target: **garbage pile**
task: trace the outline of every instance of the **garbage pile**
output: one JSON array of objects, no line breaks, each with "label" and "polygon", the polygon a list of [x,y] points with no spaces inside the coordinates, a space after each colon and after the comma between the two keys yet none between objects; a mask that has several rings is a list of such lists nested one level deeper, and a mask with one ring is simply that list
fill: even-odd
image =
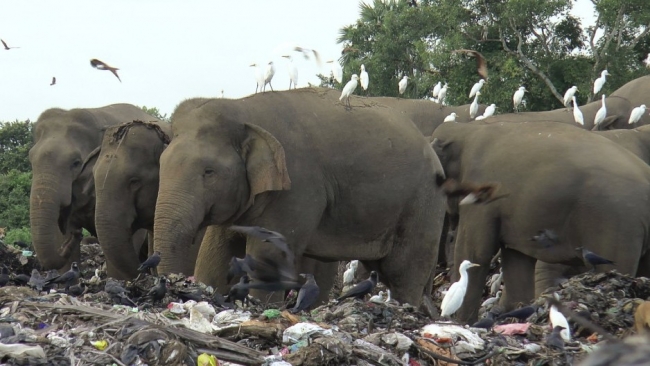
[{"label": "garbage pile", "polygon": [[[423,365],[601,365],[603,360],[618,360],[608,364],[628,365],[620,357],[647,357],[649,338],[631,336],[636,306],[650,296],[650,280],[646,278],[631,278],[615,272],[583,274],[572,278],[555,290],[570,325],[571,340],[564,343],[564,350],[550,348],[545,341],[551,330],[549,323],[549,294],[545,294],[531,304],[539,306],[526,321],[501,320],[488,329],[474,328],[449,321],[434,319],[416,307],[376,297],[371,301],[348,299],[338,303],[334,300],[311,311],[294,314],[287,310],[293,304],[265,304],[261,301],[253,301],[244,308],[240,302],[228,303],[212,288],[181,274],[166,275],[165,292],[160,298],[151,295],[149,290],[160,285],[157,276],[145,275],[131,281],[117,281],[107,278],[101,269],[103,257],[97,244],[83,245],[79,295],[66,294],[63,287],[40,291],[14,279],[19,274],[28,276],[39,266],[33,257],[23,255],[22,251],[3,248],[0,252],[0,259],[11,271],[9,283],[0,289],[0,365],[272,365]],[[434,294],[433,307],[439,307],[441,298]],[[373,292],[387,291],[380,283]],[[587,356],[603,353],[595,361]]]}]

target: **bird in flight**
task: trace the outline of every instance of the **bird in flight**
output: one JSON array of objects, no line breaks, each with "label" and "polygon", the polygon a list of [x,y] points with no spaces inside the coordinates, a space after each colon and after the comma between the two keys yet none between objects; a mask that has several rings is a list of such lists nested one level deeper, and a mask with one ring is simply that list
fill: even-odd
[{"label": "bird in flight", "polygon": [[53,77],[51,82],[50,86],[52,86],[56,84],[56,77]]},{"label": "bird in flight", "polygon": [[19,47],[9,47],[5,41],[1,39],[0,40],[0,41],[4,47],[5,50],[9,50],[15,48],[21,48]]},{"label": "bird in flight", "polygon": [[467,49],[460,49],[452,51],[452,53],[464,53],[469,56],[476,58],[477,62],[477,72],[483,79],[487,80],[488,78],[487,62],[484,56],[480,53],[476,51]]},{"label": "bird in flight", "polygon": [[118,79],[121,83],[121,80],[118,74],[117,75],[117,70],[119,70],[119,68],[117,68],[110,66],[103,62],[97,59],[91,59],[90,62],[91,66],[99,70],[107,70],[112,72]]}]

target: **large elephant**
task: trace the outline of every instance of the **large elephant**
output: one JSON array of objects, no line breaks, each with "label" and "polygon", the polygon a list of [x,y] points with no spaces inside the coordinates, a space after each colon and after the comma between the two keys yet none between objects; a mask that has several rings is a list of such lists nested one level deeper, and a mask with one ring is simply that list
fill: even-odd
[{"label": "large elephant", "polygon": [[[133,234],[142,229],[153,232],[154,214],[159,185],[159,158],[170,140],[172,126],[166,122],[133,121],[110,127],[106,130],[100,148],[96,150],[97,158],[93,171],[95,186],[96,203],[95,212],[95,223],[99,241],[105,255],[108,276],[118,279],[131,279],[138,275],[137,268],[150,252],[146,246],[139,253],[132,244],[134,240]],[[179,260],[179,271],[192,275],[204,231],[203,229],[196,237],[186,252]]]},{"label": "large elephant", "polygon": [[[379,271],[379,279],[388,286],[398,301],[419,304],[424,293],[430,293],[446,199],[433,184],[437,175],[444,174],[437,158],[420,131],[404,117],[388,108],[359,107],[361,98],[352,98],[352,111],[340,104],[336,93],[321,93],[308,88],[289,91],[259,94],[238,100],[196,98],[182,102],[172,115],[173,140],[161,156],[160,187],[155,215],[154,232],[155,248],[161,251],[160,272],[173,272],[177,257],[189,244],[195,231],[206,225],[217,225],[209,228],[200,251],[195,272],[197,279],[212,285],[223,287],[229,257],[244,244],[241,237],[227,229],[230,224],[260,226],[283,233],[297,258],[303,255],[324,261],[359,259],[366,267]],[[246,238],[247,252],[271,252],[271,245]],[[330,290],[321,286],[321,292]]]},{"label": "large elephant", "polygon": [[80,261],[81,228],[86,228],[92,235],[96,236],[94,220],[94,185],[92,177],[92,169],[95,161],[86,161],[92,152],[100,145],[104,127],[136,119],[143,120],[156,120],[138,107],[128,104],[114,104],[99,108],[82,108],[67,110],[56,108],[46,110],[39,117],[33,128],[34,144],[29,153],[29,158],[32,166],[33,178],[30,196],[30,223],[33,244],[40,264],[45,269],[67,270],[72,261]]},{"label": "large elephant", "polygon": [[[469,272],[469,286],[463,305],[459,311],[459,318],[465,321],[475,321],[491,258],[501,249],[505,293],[501,303],[508,309],[518,302],[529,302],[534,296],[533,284],[536,261],[577,266],[583,266],[581,256],[574,248],[582,246],[616,262],[615,270],[633,275],[642,275],[650,269],[650,256],[647,251],[650,222],[650,168],[624,148],[594,133],[556,122],[520,123],[505,123],[473,122],[468,124],[445,123],[434,132],[432,145],[438,154],[448,177],[461,181],[498,182],[500,186],[497,195],[503,197],[487,204],[460,206],[458,234],[455,245],[455,263],[467,259],[482,266]],[[555,230],[560,242],[547,247],[529,239],[542,229]],[[453,273],[457,274],[457,263]]]}]

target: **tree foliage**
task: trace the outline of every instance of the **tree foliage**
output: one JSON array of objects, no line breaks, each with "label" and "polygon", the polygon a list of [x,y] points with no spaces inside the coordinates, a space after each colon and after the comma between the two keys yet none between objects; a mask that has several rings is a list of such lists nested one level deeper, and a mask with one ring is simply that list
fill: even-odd
[{"label": "tree foliage", "polygon": [[161,114],[161,113],[157,107],[155,107],[149,108],[145,106],[141,106],[140,108],[146,113],[157,118],[162,121],[170,122],[170,117],[167,116],[167,114]]},{"label": "tree foliage", "polygon": [[547,110],[562,107],[561,100],[566,89],[576,84],[580,91],[576,96],[580,105],[594,99],[591,93],[593,81],[605,68],[611,74],[601,93],[608,94],[627,82],[647,73],[642,61],[650,50],[650,8],[645,0],[592,0],[598,15],[594,26],[585,27],[580,20],[569,13],[573,5],[572,0],[419,0],[416,7],[410,6],[407,0],[375,0],[372,4],[361,3],[359,17],[356,23],[342,27],[338,41],[344,46],[341,59],[345,81],[364,64],[370,76],[369,94],[377,96],[398,96],[397,84],[403,74],[410,77],[406,98],[426,98],[437,81],[450,83],[446,102],[454,105],[470,103],[469,90],[481,78],[477,75],[475,60],[462,54],[451,54],[454,49],[471,49],[481,52],[488,61],[489,79],[481,91],[480,103],[496,103],[501,113],[513,111],[512,95],[519,86],[525,86],[529,92],[525,97],[527,110]]},{"label": "tree foliage", "polygon": [[33,142],[32,133],[32,123],[28,121],[22,122],[17,121],[13,122],[5,123],[0,122],[0,174],[6,174],[13,169],[22,172],[27,172],[31,171],[31,166],[28,157],[28,153],[31,148]]}]

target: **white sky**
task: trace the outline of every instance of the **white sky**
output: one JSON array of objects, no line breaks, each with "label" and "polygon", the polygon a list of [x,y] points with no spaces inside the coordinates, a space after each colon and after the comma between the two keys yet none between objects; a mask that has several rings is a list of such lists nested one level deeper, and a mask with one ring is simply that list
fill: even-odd
[{"label": "white sky", "polygon": [[[272,82],[275,90],[288,89],[287,60],[280,56],[287,53],[286,46],[294,43],[307,48],[314,48],[322,55],[322,68],[318,68],[314,60],[304,60],[299,53],[291,52],[299,68],[298,87],[307,86],[307,82],[318,84],[317,72],[329,75],[329,65],[324,61],[340,57],[341,45],[336,43],[339,29],[356,21],[358,14],[358,0],[114,0],[106,1],[88,0],[3,0],[0,15],[0,37],[10,45],[22,48],[6,51],[0,48],[0,121],[35,119],[47,108],[96,107],[121,102],[158,108],[169,115],[180,101],[193,97],[218,97],[222,88],[227,98],[240,98],[255,92],[254,69],[248,66],[253,63],[266,65],[272,59],[277,71]],[[573,12],[591,23],[594,19],[590,0],[578,0]],[[97,58],[118,69],[122,84],[110,72],[95,70],[89,63],[90,58]],[[49,85],[53,76],[57,78],[56,86]]]}]

